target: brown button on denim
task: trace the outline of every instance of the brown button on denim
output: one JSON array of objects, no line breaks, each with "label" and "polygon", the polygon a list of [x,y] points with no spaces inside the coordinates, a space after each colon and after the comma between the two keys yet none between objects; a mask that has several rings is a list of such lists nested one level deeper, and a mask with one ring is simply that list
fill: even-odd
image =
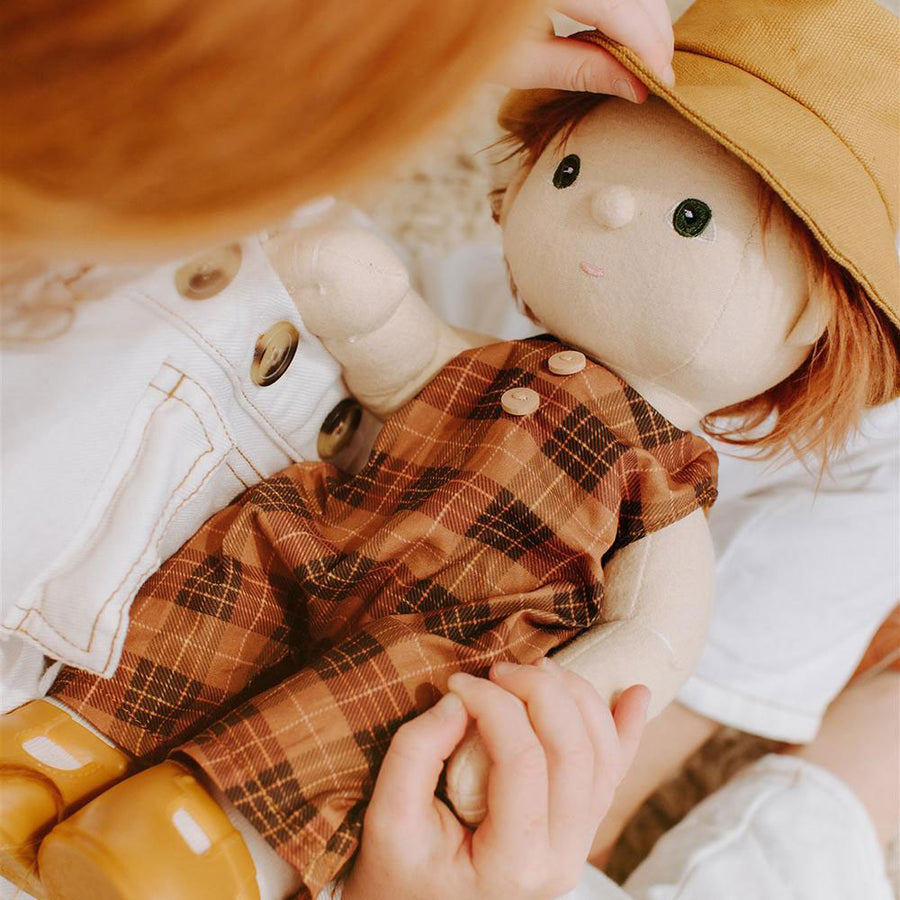
[{"label": "brown button on denim", "polygon": [[251,377],[255,384],[262,386],[271,385],[281,377],[291,364],[300,340],[299,331],[290,322],[280,321],[258,337],[251,366]]},{"label": "brown button on denim", "polygon": [[504,392],[501,398],[501,405],[504,411],[512,415],[521,416],[529,415],[537,410],[540,404],[540,398],[537,392],[529,388],[513,388]]},{"label": "brown button on denim", "polygon": [[334,407],[325,419],[320,430],[317,441],[317,451],[321,459],[330,460],[350,444],[359,426],[362,416],[362,407],[357,401],[351,398],[345,398]]},{"label": "brown button on denim", "polygon": [[239,244],[232,244],[198,256],[183,264],[175,273],[175,284],[179,293],[188,300],[205,300],[219,293],[229,285],[239,270],[242,258],[242,252]]},{"label": "brown button on denim", "polygon": [[572,375],[584,370],[586,363],[586,358],[584,354],[579,351],[573,350],[565,350],[554,354],[548,360],[548,368],[553,374],[562,375]]}]

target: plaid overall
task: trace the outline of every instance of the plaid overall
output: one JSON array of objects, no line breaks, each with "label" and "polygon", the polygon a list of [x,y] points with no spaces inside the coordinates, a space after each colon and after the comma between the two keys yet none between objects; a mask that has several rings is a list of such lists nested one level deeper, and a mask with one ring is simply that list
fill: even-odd
[{"label": "plaid overall", "polygon": [[[495,660],[533,661],[602,619],[603,564],[615,550],[714,502],[716,455],[704,441],[671,425],[618,377],[594,362],[573,376],[551,375],[546,361],[562,347],[547,336],[483,347],[461,354],[386,424],[363,471],[350,478],[324,463],[299,463],[249,490],[210,520],[146,582],[135,603],[118,672],[108,680],[71,669],[63,670],[51,693],[146,764],[176,750],[198,764],[278,852],[302,874],[306,892],[312,896],[344,867],[357,848],[364,808],[392,734],[400,724],[434,704],[457,669],[483,675]],[[519,417],[502,411],[501,395],[513,387],[529,387],[541,397],[538,411]]]}]

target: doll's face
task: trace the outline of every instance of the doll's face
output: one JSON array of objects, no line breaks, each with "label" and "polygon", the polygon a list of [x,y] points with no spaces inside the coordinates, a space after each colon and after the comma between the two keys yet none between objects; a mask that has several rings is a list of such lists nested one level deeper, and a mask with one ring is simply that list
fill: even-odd
[{"label": "doll's face", "polygon": [[551,144],[508,202],[504,218],[504,248],[519,294],[549,331],[609,366],[638,389],[673,395],[699,415],[755,395],[782,380],[802,363],[825,323],[809,303],[805,261],[791,241],[786,223],[774,215],[764,238],[760,220],[760,181],[752,170],[661,101],[651,98],[643,107],[612,99],[602,103],[582,121],[563,147]]}]

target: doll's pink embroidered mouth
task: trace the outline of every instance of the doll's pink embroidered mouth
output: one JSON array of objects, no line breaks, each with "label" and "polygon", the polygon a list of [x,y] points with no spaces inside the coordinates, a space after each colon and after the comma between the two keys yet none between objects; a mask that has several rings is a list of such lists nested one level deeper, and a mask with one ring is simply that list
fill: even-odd
[{"label": "doll's pink embroidered mouth", "polygon": [[592,277],[602,277],[606,274],[602,267],[595,266],[587,262],[583,261],[580,264],[581,270],[586,274]]}]

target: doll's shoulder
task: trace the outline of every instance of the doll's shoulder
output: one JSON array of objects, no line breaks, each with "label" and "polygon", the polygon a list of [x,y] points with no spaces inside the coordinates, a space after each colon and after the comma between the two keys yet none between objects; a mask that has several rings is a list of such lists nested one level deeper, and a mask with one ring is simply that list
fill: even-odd
[{"label": "doll's shoulder", "polygon": [[548,333],[531,337],[508,340],[493,340],[480,343],[461,352],[447,365],[450,365],[457,360],[474,361],[500,369],[518,368],[523,371],[537,370],[548,354],[554,352],[549,348],[560,348],[560,342]]},{"label": "doll's shoulder", "polygon": [[615,467],[629,480],[639,473],[657,472],[661,481],[696,485],[698,494],[707,498],[716,485],[717,454],[702,437],[676,427],[616,373],[551,335],[545,334],[529,338],[492,343],[468,349],[452,359],[426,391],[432,394],[424,399],[446,406],[447,399],[457,414],[466,408],[465,418],[512,420],[551,447],[560,445],[591,469]]},{"label": "doll's shoulder", "polygon": [[707,440],[694,432],[684,430],[673,424],[632,387],[622,381],[621,392],[623,401],[615,418],[617,431],[625,437],[634,449],[636,458],[641,464],[659,468],[677,483],[692,482],[704,497],[703,506],[708,506],[714,501],[718,474],[718,454]]}]

